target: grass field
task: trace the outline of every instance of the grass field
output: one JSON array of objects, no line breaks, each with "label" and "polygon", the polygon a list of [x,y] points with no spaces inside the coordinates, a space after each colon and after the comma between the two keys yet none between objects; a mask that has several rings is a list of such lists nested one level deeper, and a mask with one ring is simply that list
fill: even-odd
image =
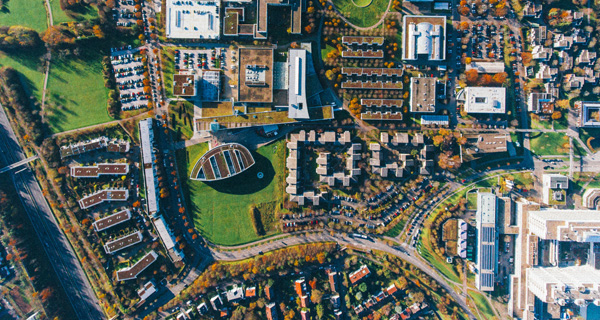
[{"label": "grass field", "polygon": [[593,153],[599,150],[600,150],[600,129],[594,128],[580,128],[579,135],[580,135],[580,139],[590,147],[591,147]]},{"label": "grass field", "polygon": [[72,21],[76,21],[89,20],[98,17],[98,12],[96,8],[90,5],[84,6],[80,12],[76,12],[76,16],[72,18],[67,15],[60,7],[60,0],[49,0],[52,11],[54,24],[58,24]]},{"label": "grass field", "polygon": [[183,109],[180,118],[179,113],[178,102],[174,101],[171,101],[169,107],[169,114],[171,129],[175,132],[175,136],[180,140],[189,140],[193,135],[193,128],[194,106],[193,104],[187,101],[183,102]]},{"label": "grass field", "polygon": [[31,28],[39,32],[41,32],[47,29],[46,11],[44,7],[44,0],[11,0],[8,1],[4,10],[0,10],[0,26],[20,25]]},{"label": "grass field", "polygon": [[559,133],[532,133],[530,143],[531,147],[531,151],[537,155],[567,155],[569,151],[569,144],[568,138],[565,134]]},{"label": "grass field", "polygon": [[[178,167],[188,206],[188,210],[193,216],[195,228],[211,242],[223,245],[233,245],[247,243],[261,238],[254,231],[249,214],[249,209],[252,204],[258,206],[275,201],[281,203],[284,192],[285,140],[259,148],[254,154],[256,164],[241,174],[225,181],[208,184],[203,182],[189,180],[189,174],[198,158],[208,150],[208,144],[201,144],[177,151]],[[260,181],[257,177],[257,172],[263,172],[264,176]],[[276,230],[270,230],[267,235],[275,234]]]},{"label": "grass field", "polygon": [[80,58],[70,57],[62,60],[54,59],[50,69],[50,74],[48,82],[48,90],[49,102],[47,106],[47,116],[53,132],[61,132],[107,122],[112,120],[107,111],[108,90],[104,86],[101,61],[102,57],[98,51],[92,52],[91,50],[82,54]]},{"label": "grass field", "polygon": [[42,52],[20,52],[17,54],[6,54],[0,51],[0,67],[11,67],[19,72],[22,80],[26,85],[29,94],[34,96],[38,101],[41,100],[43,86],[44,76],[42,72],[42,64],[39,59]]},{"label": "grass field", "polygon": [[497,319],[492,308],[485,297],[481,294],[477,292],[470,290],[468,290],[468,292],[469,296],[473,299],[477,307],[477,308],[482,315],[481,320],[488,320]]},{"label": "grass field", "polygon": [[432,265],[446,277],[450,280],[454,282],[459,282],[461,281],[455,269],[454,271],[454,265],[446,263],[444,259],[438,256],[434,253],[430,253],[431,248],[429,242],[430,233],[429,229],[424,228],[421,235],[420,240],[420,255]]},{"label": "grass field", "polygon": [[389,3],[389,0],[372,0],[371,3],[363,7],[356,6],[369,2],[364,0],[356,0],[357,4],[351,0],[332,0],[335,6],[341,14],[345,16],[350,22],[360,27],[367,27],[375,25],[380,19],[386,10]]}]

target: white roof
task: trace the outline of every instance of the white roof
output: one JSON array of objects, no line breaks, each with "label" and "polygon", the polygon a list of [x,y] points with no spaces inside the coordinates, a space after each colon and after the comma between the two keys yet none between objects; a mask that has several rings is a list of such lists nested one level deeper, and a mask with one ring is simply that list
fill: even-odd
[{"label": "white roof", "polygon": [[466,97],[465,106],[465,111],[469,113],[505,114],[506,110],[506,88],[502,87],[467,87],[465,90]]},{"label": "white roof", "polygon": [[166,11],[167,27],[166,34],[168,38],[187,39],[218,39],[220,34],[220,1],[200,1],[196,0],[192,1],[184,0],[167,0]]},{"label": "white roof", "polygon": [[289,86],[288,93],[288,117],[294,119],[309,119],[308,105],[306,99],[306,76],[307,72],[306,68],[307,66],[306,59],[306,50],[302,49],[289,49],[289,58],[288,62],[289,66],[288,79]]},{"label": "white roof", "polygon": [[167,228],[167,225],[165,219],[164,221],[164,217],[160,216],[159,218],[154,220],[154,224],[158,233],[164,244],[167,250],[171,249],[175,247],[175,241],[171,234]]},{"label": "white roof", "polygon": [[473,62],[471,63],[466,65],[466,70],[476,69],[478,72],[483,73],[499,73],[504,72],[505,68],[504,62]]}]

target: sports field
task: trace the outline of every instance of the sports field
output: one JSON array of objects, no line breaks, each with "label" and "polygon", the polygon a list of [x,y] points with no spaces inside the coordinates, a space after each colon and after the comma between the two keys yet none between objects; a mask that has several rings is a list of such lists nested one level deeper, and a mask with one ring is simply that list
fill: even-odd
[{"label": "sports field", "polygon": [[20,25],[31,28],[39,32],[41,32],[47,29],[46,11],[42,0],[11,0],[6,3],[4,10],[0,10],[0,26],[5,26]]},{"label": "sports field", "polygon": [[[261,238],[255,233],[249,213],[250,206],[276,201],[281,202],[284,191],[285,141],[282,140],[273,144],[259,148],[253,155],[256,161],[255,165],[239,175],[223,181],[209,184],[203,182],[189,180],[189,174],[198,158],[208,150],[208,145],[204,143],[177,151],[177,160],[180,177],[185,195],[189,214],[193,216],[195,228],[208,240],[219,245],[234,245],[250,242]],[[257,178],[258,171],[265,175],[261,180]],[[270,231],[266,235],[271,235],[276,231]]]},{"label": "sports field", "polygon": [[352,23],[360,27],[369,27],[374,25],[379,21],[386,10],[390,1],[391,0],[374,0],[370,1],[362,0],[333,0],[333,2],[338,11],[348,19]]},{"label": "sports field", "polygon": [[0,52],[0,67],[11,67],[20,73],[22,82],[24,83],[29,94],[34,96],[38,101],[41,100],[44,77],[42,71],[42,65],[40,61],[40,55],[44,52],[33,52],[29,51],[25,52],[20,52],[17,54],[7,54],[1,51]]},{"label": "sports field", "polygon": [[60,60],[54,58],[50,70],[50,74],[48,82],[47,93],[49,101],[46,109],[46,113],[53,132],[61,132],[107,122],[113,120],[108,114],[107,107],[108,90],[104,86],[101,61],[102,57],[100,52],[83,52],[80,58],[70,57]]}]

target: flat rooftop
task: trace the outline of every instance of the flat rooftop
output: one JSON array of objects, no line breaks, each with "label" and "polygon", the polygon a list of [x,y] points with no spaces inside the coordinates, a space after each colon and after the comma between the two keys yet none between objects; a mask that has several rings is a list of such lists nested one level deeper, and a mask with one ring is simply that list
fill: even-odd
[{"label": "flat rooftop", "polygon": [[261,103],[269,103],[273,102],[273,48],[239,48],[239,80],[238,101],[242,102]]},{"label": "flat rooftop", "polygon": [[81,208],[86,209],[94,206],[106,201],[123,201],[127,200],[129,195],[128,190],[124,189],[110,189],[106,190],[102,190],[93,194],[84,197],[78,201]]},{"label": "flat rooftop", "polygon": [[288,68],[288,84],[289,82],[288,96],[289,112],[288,117],[295,119],[309,119],[308,106],[306,96],[306,85],[307,63],[307,57],[306,50],[302,49],[289,49]]},{"label": "flat rooftop", "polygon": [[467,87],[465,90],[465,112],[470,113],[505,114],[506,110],[506,88],[502,87]]},{"label": "flat rooftop", "polygon": [[181,74],[174,74],[173,77],[173,94],[176,96],[184,96],[191,97],[196,95],[196,85],[195,76],[191,75]]},{"label": "flat rooftop", "polygon": [[426,113],[434,113],[436,110],[437,78],[419,77],[412,77],[410,85],[410,112]]},{"label": "flat rooftop", "polygon": [[135,279],[143,271],[158,259],[158,254],[152,250],[144,256],[132,266],[120,270],[116,272],[117,281],[121,281]]},{"label": "flat rooftop", "polygon": [[490,133],[488,134],[483,134],[465,135],[466,141],[476,148],[473,153],[486,153],[507,152],[507,142],[509,138],[506,134],[494,133]]},{"label": "flat rooftop", "polygon": [[113,254],[114,253],[141,242],[143,237],[140,231],[136,231],[136,232],[113,240],[108,242],[104,246],[105,252],[109,254]]},{"label": "flat rooftop", "polygon": [[131,217],[130,209],[126,209],[97,220],[93,223],[94,229],[98,232],[109,228],[117,225],[123,222],[128,221]]},{"label": "flat rooftop", "polygon": [[446,16],[425,16],[405,15],[403,19],[403,35],[402,56],[403,60],[416,60],[423,58],[427,60],[436,61],[446,60]]},{"label": "flat rooftop", "polygon": [[581,115],[581,126],[588,127],[600,127],[600,103],[596,102],[582,102]]},{"label": "flat rooftop", "polygon": [[168,38],[183,39],[218,39],[220,35],[220,1],[200,1],[196,0],[192,1],[180,0],[167,0],[166,9],[166,34]]}]

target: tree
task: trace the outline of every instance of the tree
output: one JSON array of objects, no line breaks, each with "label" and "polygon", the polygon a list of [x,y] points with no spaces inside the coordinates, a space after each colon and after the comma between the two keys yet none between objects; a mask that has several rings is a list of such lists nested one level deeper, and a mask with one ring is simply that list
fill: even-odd
[{"label": "tree", "polygon": [[317,305],[321,303],[323,296],[323,292],[320,290],[316,289],[311,292],[311,296],[310,298],[313,303],[317,304]]},{"label": "tree", "polygon": [[558,119],[562,118],[562,112],[557,110],[553,112],[551,118],[554,120],[560,120]]},{"label": "tree", "polygon": [[364,293],[365,292],[366,292],[368,288],[367,289],[367,284],[363,282],[364,283],[361,283],[358,287],[359,290]]},{"label": "tree", "polygon": [[323,308],[322,304],[318,304],[315,308],[316,310],[316,314],[318,319],[322,319],[324,315],[324,306]]},{"label": "tree", "polygon": [[472,69],[465,72],[467,82],[471,84],[475,84],[477,81],[479,77],[479,75],[477,69]]},{"label": "tree", "polygon": [[484,85],[489,85],[492,81],[492,76],[488,74],[485,74],[480,77],[479,82],[480,84],[486,86]]},{"label": "tree", "polygon": [[506,81],[507,75],[505,72],[501,72],[494,75],[492,79],[494,83],[498,84],[502,84]]}]

